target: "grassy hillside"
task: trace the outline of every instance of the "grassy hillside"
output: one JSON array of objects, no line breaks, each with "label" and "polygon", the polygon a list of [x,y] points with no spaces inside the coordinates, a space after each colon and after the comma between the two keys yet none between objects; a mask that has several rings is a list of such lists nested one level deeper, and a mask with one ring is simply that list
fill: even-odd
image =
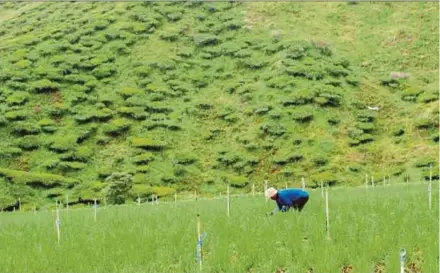
[{"label": "grassy hillside", "polygon": [[[72,204],[103,198],[112,183],[107,179],[112,173],[125,172],[134,176],[129,198],[149,199],[153,193],[164,197],[176,191],[194,191],[211,194],[223,191],[227,182],[238,191],[249,191],[252,182],[261,187],[264,179],[269,179],[271,183],[297,185],[304,175],[310,187],[321,183],[351,185],[364,183],[366,173],[380,180],[385,174],[400,182],[409,176],[412,181],[428,178],[428,165],[434,163],[434,178],[438,179],[437,163],[438,127],[438,6],[434,3],[223,3],[7,3],[0,6],[0,91],[0,206],[7,209],[17,206],[19,196],[24,205],[42,205],[55,199],[64,200],[67,193]],[[410,73],[409,78],[399,80],[390,76],[392,72]],[[377,106],[379,111],[368,109]]]}]

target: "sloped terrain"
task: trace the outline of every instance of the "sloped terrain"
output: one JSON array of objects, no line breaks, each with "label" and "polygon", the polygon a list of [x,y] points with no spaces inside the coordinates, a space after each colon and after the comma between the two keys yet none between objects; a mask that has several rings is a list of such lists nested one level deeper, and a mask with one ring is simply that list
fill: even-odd
[{"label": "sloped terrain", "polygon": [[[371,69],[368,64],[354,57],[353,49],[333,46],[317,34],[311,39],[294,34],[312,27],[296,25],[265,24],[266,20],[291,17],[313,9],[312,5],[236,3],[63,3],[3,4],[0,8],[0,49],[3,56],[0,61],[0,145],[1,207],[12,209],[20,196],[22,204],[41,205],[54,199],[64,200],[66,193],[73,204],[104,197],[108,183],[106,179],[115,171],[133,174],[132,198],[150,198],[152,193],[164,197],[176,191],[198,191],[208,195],[223,191],[226,183],[241,191],[249,191],[252,183],[261,186],[265,178],[278,185],[298,183],[304,175],[310,187],[322,182],[334,185],[356,185],[364,182],[366,172],[380,179],[389,174],[396,181],[402,181],[409,175],[413,181],[427,178],[429,164],[437,170],[438,120],[438,85],[436,60],[423,68],[418,61],[395,64],[387,61],[398,59],[388,53],[394,49],[380,51],[377,62],[381,69]],[[421,27],[429,27],[424,33],[437,35],[435,11],[430,3],[415,3],[408,16],[415,10],[428,17]],[[437,40],[429,40],[418,46],[400,44],[400,56],[406,56],[404,50],[437,55]],[[357,5],[343,4],[338,9],[352,9],[359,13],[368,7],[363,3]],[[392,78],[388,73],[403,70],[412,74],[408,79]],[[369,31],[362,24],[367,17],[358,22],[360,30]],[[396,6],[386,5],[391,17]],[[390,23],[379,19],[375,21],[378,26]],[[368,109],[379,105],[379,111]],[[410,34],[401,33],[399,39]],[[438,180],[438,170],[433,177]],[[328,14],[328,21],[335,20]]]}]

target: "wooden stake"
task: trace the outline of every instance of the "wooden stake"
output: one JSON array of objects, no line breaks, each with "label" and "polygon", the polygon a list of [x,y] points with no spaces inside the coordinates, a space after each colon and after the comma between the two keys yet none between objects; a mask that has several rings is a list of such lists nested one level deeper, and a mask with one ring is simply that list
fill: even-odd
[{"label": "wooden stake", "polygon": [[97,201],[95,197],[94,199],[94,220],[96,223],[97,219]]},{"label": "wooden stake", "polygon": [[329,208],[328,191],[328,186],[325,191],[326,207],[326,227],[327,235],[327,239],[330,239],[330,232],[329,215]]},{"label": "wooden stake", "polygon": [[56,211],[56,221],[57,237],[58,243],[60,243],[60,227],[61,223],[59,213],[58,202],[57,200]]},{"label": "wooden stake", "polygon": [[266,191],[268,188],[268,180],[265,180],[264,189],[263,195],[265,196],[266,202],[268,202],[268,198],[265,193],[266,193]]},{"label": "wooden stake", "polygon": [[429,184],[428,188],[429,198],[429,210],[433,209],[432,208],[432,163],[430,166],[430,171]]}]

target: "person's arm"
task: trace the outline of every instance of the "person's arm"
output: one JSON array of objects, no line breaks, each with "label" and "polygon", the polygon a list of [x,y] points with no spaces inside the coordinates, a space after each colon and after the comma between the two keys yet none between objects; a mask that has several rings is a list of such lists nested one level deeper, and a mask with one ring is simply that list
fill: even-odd
[{"label": "person's arm", "polygon": [[271,212],[267,214],[269,215],[273,215],[277,212],[279,211],[284,212],[286,211],[284,206],[282,205],[284,204],[282,204],[277,201],[277,207]]}]

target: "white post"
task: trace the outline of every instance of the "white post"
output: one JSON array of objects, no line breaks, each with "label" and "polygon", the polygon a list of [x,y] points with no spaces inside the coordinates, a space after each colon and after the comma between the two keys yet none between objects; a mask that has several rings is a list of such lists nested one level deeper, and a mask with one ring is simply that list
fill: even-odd
[{"label": "white post", "polygon": [[285,182],[285,189],[289,188],[288,187],[287,182]]},{"label": "white post", "polygon": [[388,186],[392,185],[391,184],[391,178],[392,177],[388,176]]},{"label": "white post", "polygon": [[385,189],[386,182],[385,175],[383,178],[383,186]]},{"label": "white post", "polygon": [[268,188],[268,180],[265,180],[264,189],[263,195],[265,196],[266,202],[268,202],[268,198],[265,194],[265,193]]},{"label": "white post", "polygon": [[59,213],[58,202],[57,200],[56,209],[56,221],[57,237],[58,243],[60,243],[60,227],[61,223]]},{"label": "white post", "polygon": [[323,181],[320,182],[321,190],[321,196],[324,197],[324,192],[323,185]]},{"label": "white post", "polygon": [[177,202],[177,194],[175,192],[174,196],[174,200],[176,204]]},{"label": "white post", "polygon": [[365,185],[366,189],[368,189],[368,174],[364,175],[366,176]]},{"label": "white post", "polygon": [[374,176],[371,177],[372,181],[372,187],[374,188],[375,187],[374,180]]},{"label": "white post", "polygon": [[107,200],[105,196],[104,198],[104,203],[105,209],[107,206]]},{"label": "white post", "polygon": [[198,246],[200,246],[200,251],[199,249],[200,257],[199,263],[200,273],[202,270],[202,251],[200,242],[201,240],[201,230],[200,217],[198,213],[197,216],[197,230],[198,242]]},{"label": "white post", "polygon": [[97,219],[97,201],[95,197],[94,199],[94,220],[96,223]]},{"label": "white post", "polygon": [[66,209],[67,213],[69,209],[69,202],[68,195],[66,195]]},{"label": "white post", "polygon": [[137,201],[139,207],[141,203],[140,200],[140,195],[138,192],[138,196]]},{"label": "white post", "polygon": [[327,239],[330,239],[330,233],[329,216],[329,209],[328,192],[328,186],[325,191],[326,211],[326,227],[327,235]]},{"label": "white post", "polygon": [[227,186],[227,214],[229,218],[230,215],[230,194],[229,183]]},{"label": "white post", "polygon": [[252,194],[254,200],[255,197],[255,184],[252,184]]},{"label": "white post", "polygon": [[305,190],[305,179],[306,178],[302,177],[302,189]]},{"label": "white post", "polygon": [[155,195],[156,205],[158,205],[159,204],[158,197],[159,196]]},{"label": "white post", "polygon": [[14,206],[13,208],[13,212],[17,211],[16,210]]},{"label": "white post", "polygon": [[195,189],[194,193],[195,197],[195,201],[197,201],[198,200],[197,195],[197,191]]},{"label": "white post", "polygon": [[18,200],[19,206],[19,211],[21,211],[21,199],[19,196]]},{"label": "white post", "polygon": [[405,251],[405,249],[401,249],[400,252],[400,273],[405,273],[404,266],[405,268],[406,249]]},{"label": "white post", "polygon": [[432,207],[432,163],[430,166],[430,171],[429,184],[428,188],[429,198],[429,208],[431,211]]},{"label": "white post", "polygon": [[36,215],[36,206],[34,206],[33,209],[34,215]]}]

